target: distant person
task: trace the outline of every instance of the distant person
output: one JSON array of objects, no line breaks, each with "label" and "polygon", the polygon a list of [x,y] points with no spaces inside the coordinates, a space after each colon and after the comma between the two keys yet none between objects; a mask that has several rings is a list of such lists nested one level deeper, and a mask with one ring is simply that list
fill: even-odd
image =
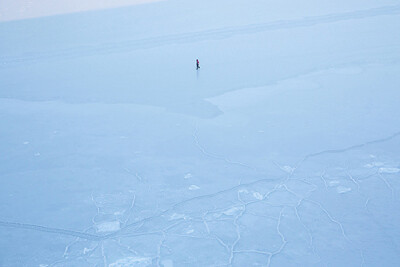
[{"label": "distant person", "polygon": [[196,70],[198,70],[200,68],[199,61],[200,60],[196,59]]}]

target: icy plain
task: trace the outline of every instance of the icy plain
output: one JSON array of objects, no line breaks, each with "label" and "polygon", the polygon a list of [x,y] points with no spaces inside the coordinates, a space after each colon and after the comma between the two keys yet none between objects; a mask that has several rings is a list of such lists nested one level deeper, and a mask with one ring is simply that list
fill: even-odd
[{"label": "icy plain", "polygon": [[[141,5],[11,21],[0,23],[0,266],[320,266],[400,266],[400,1],[344,0],[273,1],[257,0],[168,0]],[[195,58],[200,60],[201,70],[195,70]]]}]

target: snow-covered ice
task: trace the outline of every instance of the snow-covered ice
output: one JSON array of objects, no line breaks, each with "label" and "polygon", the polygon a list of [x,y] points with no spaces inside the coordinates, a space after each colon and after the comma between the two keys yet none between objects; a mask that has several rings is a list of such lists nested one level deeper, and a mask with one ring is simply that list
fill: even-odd
[{"label": "snow-covered ice", "polygon": [[400,172],[400,168],[387,168],[381,167],[383,168],[379,168],[379,172],[382,173],[390,173],[388,174],[398,173]]},{"label": "snow-covered ice", "polygon": [[152,264],[152,260],[151,258],[137,257],[126,257],[128,258],[124,258],[120,259],[113,263],[109,264],[109,267],[131,267],[129,266],[136,267],[144,267],[149,266]]},{"label": "snow-covered ice", "polygon": [[336,188],[337,192],[341,194],[346,193],[352,190],[350,187],[340,186],[339,186]]},{"label": "snow-covered ice", "polygon": [[[4,0],[0,8],[0,266],[367,266],[398,266],[400,259],[400,34],[400,2],[396,0],[279,1],[251,0],[189,0],[47,1]],[[200,60],[201,69],[196,71],[195,58]]]},{"label": "snow-covered ice", "polygon": [[201,188],[199,186],[195,185],[190,185],[189,188],[189,190],[198,190]]},{"label": "snow-covered ice", "polygon": [[97,224],[96,226],[97,232],[112,232],[120,230],[120,222],[118,221],[111,221],[109,222],[102,222]]}]

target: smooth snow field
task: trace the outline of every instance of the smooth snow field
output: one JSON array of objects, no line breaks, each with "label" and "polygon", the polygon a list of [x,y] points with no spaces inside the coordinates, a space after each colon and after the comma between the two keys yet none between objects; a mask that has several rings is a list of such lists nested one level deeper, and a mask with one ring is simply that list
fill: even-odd
[{"label": "smooth snow field", "polygon": [[[0,4],[3,17],[16,19],[0,23],[0,266],[108,266],[112,267],[133,266],[272,266],[400,266],[400,0],[310,0],[306,1],[226,0],[166,0],[109,9],[83,11],[57,15],[59,9],[39,13],[56,15],[18,20],[22,13],[5,15],[6,10],[16,10],[14,1],[4,0]],[[19,1],[29,10],[29,1]],[[195,62],[198,57],[201,68],[197,71]]]}]

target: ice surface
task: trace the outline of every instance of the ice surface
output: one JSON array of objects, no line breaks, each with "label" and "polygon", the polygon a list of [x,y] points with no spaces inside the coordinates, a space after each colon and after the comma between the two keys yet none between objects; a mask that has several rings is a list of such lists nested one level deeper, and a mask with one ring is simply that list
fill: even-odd
[{"label": "ice surface", "polygon": [[110,267],[127,267],[132,266],[139,267],[143,267],[151,265],[151,258],[147,258],[131,257],[126,257],[128,258],[121,259],[115,262],[116,263],[109,264]]},{"label": "ice surface", "polygon": [[[400,261],[400,105],[400,2],[391,0],[316,1],[168,0],[134,6],[12,21],[0,23],[0,266],[359,266],[397,266]],[[14,10],[6,0],[0,10]],[[195,70],[195,58],[200,60],[201,70]],[[44,10],[46,14],[55,14],[57,10]]]},{"label": "ice surface", "polygon": [[120,230],[120,222],[118,221],[114,221],[110,222],[103,222],[96,224],[97,232],[112,232]]},{"label": "ice surface", "polygon": [[23,19],[32,18],[78,12],[93,10],[102,9],[141,4],[157,1],[160,0],[115,0],[111,1],[103,0],[87,0],[83,1],[77,0],[58,0],[56,3],[50,0],[2,0],[2,5],[0,5],[0,21],[20,20]]},{"label": "ice surface", "polygon": [[382,173],[390,173],[388,174],[396,173],[400,172],[400,169],[398,168],[379,168],[379,172]]},{"label": "ice surface", "polygon": [[190,185],[189,188],[189,190],[198,190],[201,188],[199,186],[195,185]]}]

